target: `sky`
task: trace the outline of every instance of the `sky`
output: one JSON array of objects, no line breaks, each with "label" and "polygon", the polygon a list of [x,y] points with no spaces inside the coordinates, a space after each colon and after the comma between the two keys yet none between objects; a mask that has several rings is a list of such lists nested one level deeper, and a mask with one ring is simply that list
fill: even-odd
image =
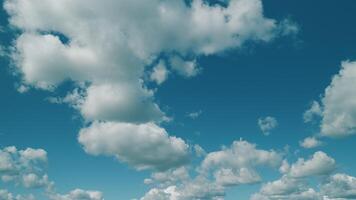
[{"label": "sky", "polygon": [[355,1],[305,0],[294,1],[274,0],[218,0],[214,1],[192,0],[178,1],[158,0],[145,1],[133,0],[1,0],[0,21],[0,200],[237,200],[343,200],[356,199],[356,163],[353,154],[356,149],[356,50]]}]

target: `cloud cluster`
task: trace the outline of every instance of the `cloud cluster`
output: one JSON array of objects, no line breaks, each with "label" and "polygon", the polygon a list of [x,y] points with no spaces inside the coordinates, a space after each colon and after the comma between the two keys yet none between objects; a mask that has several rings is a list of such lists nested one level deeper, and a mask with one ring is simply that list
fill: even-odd
[{"label": "cloud cluster", "polygon": [[27,196],[19,195],[15,195],[6,190],[0,189],[0,199],[3,200],[35,200],[35,197],[32,195],[25,195]]},{"label": "cloud cluster", "polygon": [[[52,200],[103,200],[102,192],[96,191],[87,191],[79,189],[76,189],[64,195],[60,194],[55,191],[54,182],[50,181],[46,171],[47,160],[48,160],[46,151],[42,149],[36,149],[28,148],[24,150],[19,150],[13,146],[0,149],[0,173],[1,181],[5,183],[13,183],[18,186],[19,185],[28,188],[36,188],[42,190],[47,197]],[[0,189],[0,200],[35,200],[36,198],[33,194],[25,195],[15,195],[8,191]]]},{"label": "cloud cluster", "polygon": [[266,150],[258,149],[256,145],[243,140],[236,141],[229,147],[224,147],[223,150],[207,153],[201,163],[195,172],[196,176],[192,176],[187,167],[167,171],[163,173],[155,173],[151,175],[151,178],[145,180],[146,185],[147,183],[155,186],[147,192],[141,200],[159,199],[170,200],[181,200],[200,199],[219,200],[224,199],[226,189],[238,185],[256,183],[262,181],[261,177],[255,169],[259,167],[264,167],[277,168],[281,165],[282,155],[272,150]]},{"label": "cloud cluster", "polygon": [[[280,179],[263,184],[259,192],[252,195],[250,199],[253,200],[341,200],[354,199],[356,196],[356,178],[345,174],[335,173],[337,174],[332,174],[336,168],[335,160],[323,152],[318,151],[310,159],[306,160],[300,158],[290,166],[286,161],[282,165],[285,170],[281,170],[282,176]],[[317,188],[313,187],[310,183],[310,179],[314,177],[318,181]]]},{"label": "cloud cluster", "polygon": [[13,146],[0,149],[0,177],[3,182],[14,182],[23,186],[27,188],[33,188],[46,186],[50,184],[48,177],[44,170],[47,163],[47,152],[41,149],[36,149],[28,148],[24,150],[17,150],[17,148]]},{"label": "cloud cluster", "polygon": [[[155,0],[148,2],[137,0],[106,0],[102,1],[72,0],[57,1],[53,0],[4,0],[4,7],[9,16],[10,25],[19,30],[19,35],[13,43],[11,56],[14,67],[21,78],[20,91],[24,92],[31,88],[53,91],[64,82],[72,81],[74,88],[65,97],[55,98],[52,102],[67,103],[79,111],[82,116],[89,125],[80,132],[79,139],[86,151],[93,154],[113,155],[139,169],[146,168],[164,169],[168,167],[178,167],[186,157],[186,145],[181,139],[168,136],[164,130],[158,128],[159,123],[167,119],[167,115],[155,101],[154,94],[155,89],[148,87],[147,81],[155,81],[158,85],[166,81],[170,72],[179,74],[185,77],[193,77],[201,71],[197,60],[199,56],[211,55],[234,48],[238,48],[249,42],[268,42],[277,37],[295,33],[299,30],[290,20],[277,21],[264,16],[262,0],[231,0],[225,5],[208,3],[202,0],[178,1]],[[137,153],[136,145],[124,145],[121,139],[129,139],[138,135],[144,139],[153,139],[143,143],[133,138],[138,148],[148,153],[145,157]],[[112,130],[99,129],[99,126],[116,127]],[[162,143],[163,147],[158,150],[156,145]],[[108,135],[115,138],[111,140],[105,139]],[[98,142],[92,138],[103,138]]]}]

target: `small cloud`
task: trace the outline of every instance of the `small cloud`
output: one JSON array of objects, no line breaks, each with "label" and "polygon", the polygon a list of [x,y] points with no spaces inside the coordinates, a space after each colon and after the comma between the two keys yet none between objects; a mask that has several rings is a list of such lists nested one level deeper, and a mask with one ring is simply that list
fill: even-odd
[{"label": "small cloud", "polygon": [[320,105],[317,101],[313,101],[309,109],[306,111],[305,112],[303,116],[304,122],[307,123],[311,122],[316,118],[314,117],[318,117],[322,116],[322,109]]},{"label": "small cloud", "polygon": [[202,113],[202,112],[200,109],[199,111],[188,113],[187,116],[188,117],[192,119],[195,119],[199,117]]},{"label": "small cloud", "polygon": [[160,61],[153,69],[150,75],[150,80],[155,82],[159,85],[166,81],[168,77],[169,73],[169,72],[166,67],[165,63],[162,61]]},{"label": "small cloud", "polygon": [[264,135],[269,135],[271,130],[272,130],[278,126],[278,122],[277,121],[274,117],[268,116],[264,118],[259,118],[258,121],[258,125],[260,129]]},{"label": "small cloud", "polygon": [[24,85],[21,85],[17,87],[17,91],[20,93],[24,93],[28,92],[30,88],[28,86]]},{"label": "small cloud", "polygon": [[313,137],[308,137],[306,138],[302,141],[299,142],[300,146],[307,149],[315,148],[320,146],[323,145],[323,142],[319,141],[317,138]]},{"label": "small cloud", "polygon": [[170,58],[170,64],[173,70],[174,70],[179,74],[183,76],[188,78],[193,77],[200,73],[201,72],[201,68],[198,65],[196,60],[184,60],[180,57],[178,56],[174,56]]},{"label": "small cloud", "polygon": [[207,153],[206,152],[200,145],[196,144],[194,146],[194,151],[197,157],[202,157],[206,155]]}]

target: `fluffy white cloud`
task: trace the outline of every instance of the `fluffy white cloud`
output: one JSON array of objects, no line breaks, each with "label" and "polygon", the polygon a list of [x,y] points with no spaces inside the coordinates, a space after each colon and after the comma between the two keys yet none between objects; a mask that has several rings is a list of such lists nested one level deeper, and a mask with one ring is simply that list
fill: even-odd
[{"label": "fluffy white cloud", "polygon": [[218,185],[227,186],[232,186],[242,184],[249,184],[256,183],[260,181],[261,181],[261,177],[253,170],[251,170],[247,168],[243,168],[232,170],[234,169],[228,169],[224,168],[216,171],[214,175],[217,183]]},{"label": "fluffy white cloud", "polygon": [[195,76],[200,72],[200,68],[197,65],[197,64],[196,60],[188,61],[183,60],[182,58],[177,56],[173,56],[170,60],[171,67],[181,75],[185,77],[191,77]]},{"label": "fluffy white cloud", "polygon": [[201,166],[202,170],[205,170],[218,167],[223,168],[227,168],[238,169],[246,167],[253,167],[261,165],[265,166],[278,167],[282,160],[282,155],[272,150],[269,151],[265,150],[257,149],[256,145],[243,140],[239,141],[234,141],[230,148],[224,148],[220,151],[212,152],[208,154],[203,161]]},{"label": "fluffy white cloud", "polygon": [[[102,193],[97,191],[87,191],[79,189],[74,190],[67,194],[63,195],[59,194],[55,191],[54,182],[50,181],[46,173],[47,157],[47,152],[42,149],[36,149],[28,148],[24,150],[19,150],[13,146],[0,149],[0,173],[1,181],[6,182],[12,182],[16,185],[20,185],[26,188],[36,188],[43,192],[49,199],[54,200],[103,200]],[[34,200],[36,199],[34,195],[14,195],[6,190],[0,190],[0,200]]]},{"label": "fluffy white cloud", "polygon": [[25,195],[27,196],[21,195],[15,195],[6,190],[0,189],[0,199],[3,200],[35,200],[35,197],[32,195]]},{"label": "fluffy white cloud", "polygon": [[331,137],[341,137],[356,134],[356,103],[354,100],[356,97],[356,93],[353,86],[356,85],[356,62],[345,61],[341,63],[341,68],[338,74],[333,77],[331,82],[329,86],[325,89],[325,92],[321,101],[321,106],[316,102],[313,103],[312,106],[304,115],[305,120],[308,121],[312,120],[312,117],[316,115],[321,117],[320,129],[321,135]]},{"label": "fluffy white cloud", "polygon": [[180,167],[176,169],[172,169],[162,172],[156,172],[152,173],[151,178],[147,179],[144,180],[144,183],[147,184],[151,184],[156,183],[161,186],[167,186],[176,184],[178,182],[185,181],[189,179],[190,177],[188,169],[185,167]]},{"label": "fluffy white cloud", "polygon": [[225,195],[224,188],[214,183],[212,183],[203,177],[197,177],[197,178],[179,186],[170,186],[163,188],[154,188],[147,192],[144,197],[141,198],[141,200],[188,200],[195,199],[218,200],[222,200]]},{"label": "fluffy white cloud", "polygon": [[140,88],[142,86],[132,84],[128,85],[118,84],[102,84],[100,85],[92,85],[87,89],[85,97],[76,107],[79,107],[82,114],[86,119],[93,120],[103,120],[112,121],[129,122],[142,123],[152,121],[159,121],[165,114],[159,109],[158,105],[149,100],[153,97],[153,92],[149,90]]},{"label": "fluffy white cloud", "polygon": [[324,96],[322,100],[323,104],[323,116],[321,126],[321,134],[328,136],[344,136],[354,134],[356,133],[356,103],[354,100],[356,97],[356,93],[353,87],[356,83],[356,62],[343,62],[339,74],[334,76],[330,85],[326,88]]},{"label": "fluffy white cloud", "polygon": [[317,116],[321,116],[322,114],[322,109],[320,105],[317,101],[313,101],[310,108],[306,111],[305,112],[303,116],[304,122],[309,122],[313,121],[314,117]]},{"label": "fluffy white cloud", "polygon": [[304,158],[299,158],[296,163],[295,163],[290,166],[289,175],[296,178],[300,178],[305,177],[317,175],[327,175],[333,171],[336,167],[336,164],[334,159],[330,157],[326,154],[323,152],[319,151],[314,153],[312,157],[308,160],[302,159]]},{"label": "fluffy white cloud", "polygon": [[300,146],[307,149],[318,147],[324,144],[322,143],[324,142],[319,141],[316,137],[308,137],[306,138],[302,141],[299,142]]},{"label": "fluffy white cloud", "polygon": [[208,153],[202,162],[199,170],[204,174],[208,173],[211,171],[213,171],[216,183],[222,186],[232,186],[242,184],[249,184],[259,182],[261,179],[258,173],[256,172],[255,167],[261,166],[274,168],[279,166],[282,160],[282,155],[272,150],[268,151],[259,149],[257,149],[255,144],[252,144],[246,141],[241,140],[239,141],[234,141],[230,148],[224,148],[220,151],[217,151]]},{"label": "fluffy white cloud", "polygon": [[[150,178],[145,180],[145,183],[155,185],[141,200],[157,199],[174,200],[187,200],[196,199],[219,200],[224,199],[226,189],[238,185],[255,183],[261,181],[261,176],[257,173],[255,168],[260,167],[279,167],[281,160],[281,155],[272,150],[269,151],[257,149],[255,145],[242,140],[233,142],[230,148],[224,147],[222,150],[208,153],[202,161],[194,173],[189,173],[189,168],[185,167],[158,173],[153,173]],[[195,177],[191,176],[196,173]]]},{"label": "fluffy white cloud", "polygon": [[356,197],[356,178],[345,174],[333,174],[323,186],[322,184],[321,190],[323,194],[329,197],[337,199],[355,199]]},{"label": "fluffy white cloud", "polygon": [[138,169],[148,169],[165,170],[174,167],[178,167],[184,164],[188,161],[188,145],[180,138],[169,136],[164,129],[152,123],[142,124],[138,124],[106,122],[94,122],[87,128],[83,128],[80,132],[78,141],[83,145],[86,152],[95,155],[101,155],[99,154],[116,156],[121,161],[129,163]]},{"label": "fluffy white cloud", "polygon": [[[113,144],[110,140],[120,143],[118,147],[104,148],[105,154],[113,154],[138,168],[162,168],[182,163],[182,157],[186,156],[185,144],[181,139],[170,137],[163,130],[139,134],[145,139],[149,139],[145,136],[155,136],[153,140],[142,143],[138,139],[133,140],[146,155],[135,152],[129,142],[119,140],[133,138],[128,134],[105,132],[113,137],[106,140],[100,137],[106,134],[94,134],[92,126],[100,126],[94,121],[105,121],[105,125],[114,124],[121,126],[128,122],[127,127],[152,127],[143,131],[151,131],[153,125],[146,124],[160,122],[166,118],[165,114],[154,101],[154,90],[147,87],[144,79],[147,75],[146,67],[159,60],[164,60],[172,70],[186,77],[195,76],[200,70],[196,59],[200,56],[215,54],[233,48],[239,48],[247,42],[260,41],[267,42],[278,36],[295,33],[297,29],[289,20],[278,23],[275,19],[266,18],[263,14],[263,6],[261,0],[230,0],[225,7],[217,4],[209,4],[201,0],[194,0],[189,3],[185,1],[169,1],[155,0],[148,2],[137,0],[106,0],[100,1],[88,0],[65,0],[61,1],[53,0],[4,0],[4,8],[9,15],[10,25],[20,30],[18,38],[14,41],[11,56],[13,62],[20,77],[23,88],[37,88],[47,90],[54,90],[65,81],[74,82],[75,89],[62,99],[56,99],[52,102],[68,103],[79,111],[86,121],[95,123],[90,127],[83,129],[79,138],[81,143],[85,142],[84,146],[87,152],[103,152],[88,143],[93,143],[102,149],[105,143]],[[161,84],[168,75],[162,67],[154,69],[151,78]],[[152,148],[152,144],[159,144],[163,141],[163,147]],[[129,130],[135,132],[131,135],[137,135],[136,130]],[[96,142],[90,138],[100,139]]]},{"label": "fluffy white cloud", "polygon": [[[160,54],[165,53],[174,70],[185,76],[194,76],[199,72],[195,59],[185,59],[187,54],[194,56],[213,54],[227,49],[240,47],[247,41],[269,41],[279,35],[285,35],[286,32],[291,33],[291,24],[284,21],[279,24],[274,20],[263,17],[263,8],[261,0],[231,0],[226,7],[215,5],[210,5],[200,0],[194,0],[189,5],[183,1],[163,1],[157,0],[144,3],[138,0],[122,0],[118,1],[106,0],[101,2],[80,0],[74,1],[67,0],[59,2],[52,0],[41,1],[5,0],[4,7],[10,16],[9,20],[11,25],[21,30],[21,34],[16,40],[12,57],[15,64],[23,79],[24,84],[44,89],[52,89],[66,80],[94,83],[98,88],[102,84],[122,84],[121,88],[128,86],[137,99],[146,96],[144,87],[140,80],[144,74],[146,66],[159,57]],[[109,104],[114,109],[123,109],[127,104]],[[134,101],[132,107],[139,101]]]},{"label": "fluffy white cloud", "polygon": [[264,118],[259,118],[258,121],[258,125],[260,129],[264,135],[269,135],[271,130],[272,130],[278,126],[278,122],[277,121],[274,117],[268,116]]},{"label": "fluffy white cloud", "polygon": [[71,191],[67,194],[62,194],[64,195],[58,194],[53,194],[49,195],[49,199],[52,200],[104,200],[102,193],[98,191],[92,191],[88,190],[88,191],[80,189],[76,189]]},{"label": "fluffy white cloud", "polygon": [[24,150],[18,150],[16,147],[12,146],[10,147],[5,147],[4,149],[0,149],[0,176],[2,181],[7,182],[14,182],[28,188],[42,187],[46,186],[50,184],[48,178],[43,169],[44,169],[47,163],[47,152],[42,149],[36,149],[28,148]]},{"label": "fluffy white cloud", "polygon": [[159,85],[163,83],[168,77],[169,72],[165,65],[166,64],[162,61],[160,61],[153,69],[150,75],[150,80],[154,81]]}]

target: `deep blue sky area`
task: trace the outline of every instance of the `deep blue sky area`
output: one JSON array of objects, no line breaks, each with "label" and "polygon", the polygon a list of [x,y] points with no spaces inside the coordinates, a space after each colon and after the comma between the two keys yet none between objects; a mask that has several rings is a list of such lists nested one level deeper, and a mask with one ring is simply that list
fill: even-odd
[{"label": "deep blue sky area", "polygon": [[[309,136],[317,134],[319,130],[318,123],[308,124],[303,123],[303,114],[309,107],[313,100],[319,100],[325,89],[330,83],[332,77],[339,72],[342,61],[356,60],[356,1],[352,0],[333,1],[329,0],[300,0],[296,1],[274,0],[263,0],[264,16],[278,20],[286,18],[298,23],[299,31],[295,36],[277,38],[267,43],[260,42],[251,44],[247,43],[241,48],[228,50],[221,53],[207,56],[200,55],[197,59],[198,66],[203,70],[195,77],[185,78],[172,73],[168,80],[159,87],[154,97],[159,106],[174,120],[162,124],[170,134],[182,138],[190,144],[198,144],[208,152],[219,150],[223,145],[230,146],[233,141],[242,138],[264,149],[274,149],[281,152],[288,145],[291,153],[303,157],[309,157],[316,149],[302,150],[298,142]],[[89,156],[77,141],[78,132],[85,124],[77,111],[65,104],[53,104],[48,101],[48,97],[64,92],[59,90],[53,93],[34,89],[22,94],[16,91],[16,86],[20,79],[15,73],[7,57],[2,57],[0,61],[0,148],[13,145],[20,149],[28,147],[46,149],[49,159],[48,174],[56,183],[57,191],[66,192],[77,187],[103,191],[106,200],[129,199],[138,198],[148,191],[148,186],[144,185],[143,179],[149,176],[149,171],[137,171],[132,167],[109,156]],[[356,141],[354,135],[346,138],[334,139],[324,138],[326,144],[321,149],[337,161],[340,171],[356,176],[356,160],[348,152],[355,151]],[[261,184],[238,186],[227,190],[226,200],[248,200],[251,194],[258,191],[261,185]],[[0,14],[0,39],[1,45],[9,45],[16,35],[15,31],[8,28],[7,15],[3,9]],[[273,115],[278,121],[278,125],[268,137],[262,134],[257,123],[258,118]],[[264,178],[278,179],[278,170],[271,170],[262,174]],[[194,120],[187,117],[188,113],[201,111],[201,115]],[[9,188],[11,184],[0,182],[0,187]],[[22,191],[18,186],[12,191]]]}]

